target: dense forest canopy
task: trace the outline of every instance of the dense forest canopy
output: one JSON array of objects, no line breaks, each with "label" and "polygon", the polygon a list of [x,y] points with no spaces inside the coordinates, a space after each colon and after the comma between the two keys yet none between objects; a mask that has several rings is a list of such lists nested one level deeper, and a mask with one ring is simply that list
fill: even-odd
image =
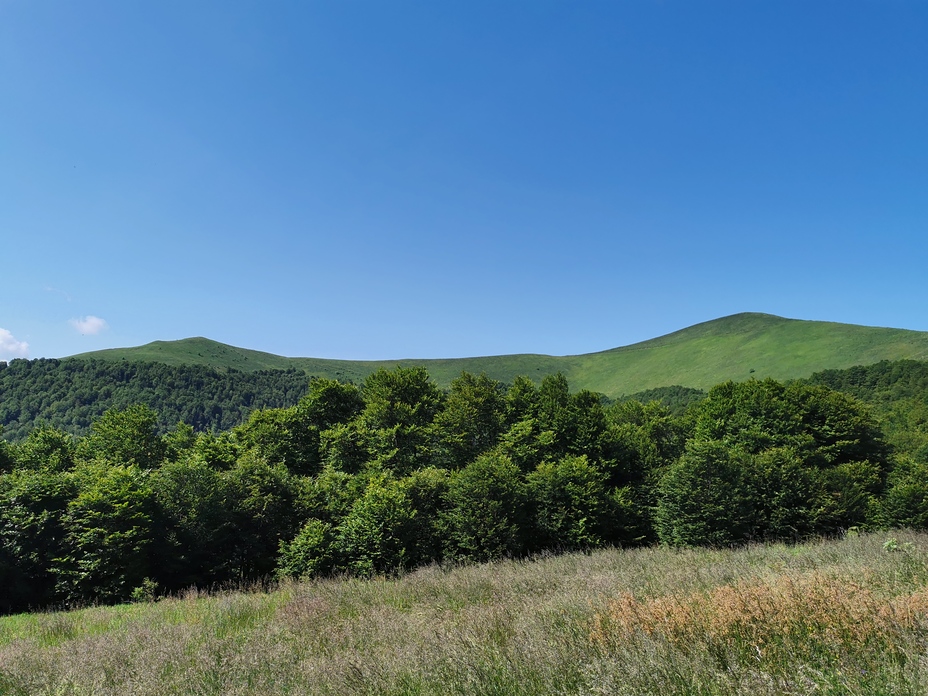
[{"label": "dense forest canopy", "polygon": [[[892,375],[905,375],[905,404],[925,403],[915,365],[886,364],[848,376],[829,374],[803,382],[750,381],[721,383],[702,396],[672,388],[666,392],[674,406],[631,400],[612,403],[589,390],[572,391],[563,375],[546,376],[539,385],[523,376],[506,385],[482,375],[463,373],[444,391],[421,368],[378,370],[359,385],[318,378],[301,385],[302,395],[290,406],[255,408],[244,421],[228,429],[177,423],[168,429],[148,404],[119,405],[100,414],[80,437],[47,423],[15,442],[0,439],[0,611],[118,600],[274,577],[389,573],[429,563],[479,561],[546,551],[660,543],[670,545],[728,545],[754,540],[794,540],[859,527],[928,525],[928,459],[920,415],[882,427],[893,406],[878,410],[822,382],[849,380],[864,398],[892,390]],[[15,362],[0,373],[54,374],[52,361]],[[195,371],[169,375],[200,375],[203,385],[216,385],[217,375]],[[288,384],[286,375],[269,375],[267,384]]]},{"label": "dense forest canopy", "polygon": [[293,406],[306,392],[307,380],[305,373],[294,369],[245,372],[222,370],[196,365],[171,366],[155,362],[117,362],[98,360],[17,359],[9,363],[0,362],[0,426],[4,438],[13,441],[23,440],[36,425],[49,425],[75,435],[86,434],[92,422],[110,408],[124,408],[138,403],[146,404],[158,414],[160,431],[165,432],[179,422],[187,423],[198,431],[223,431],[241,423],[253,409]]},{"label": "dense forest canopy", "polygon": [[660,387],[639,392],[617,399],[621,401],[635,401],[646,403],[657,401],[667,408],[675,415],[682,415],[689,407],[705,398],[706,392],[702,390],[684,386],[674,385],[675,386]]},{"label": "dense forest canopy", "polygon": [[878,418],[889,442],[893,445],[897,453],[904,453],[920,460],[928,459],[928,362],[909,360],[883,361],[871,365],[854,367],[844,370],[829,370],[813,374],[805,383],[822,385],[853,396],[869,404]]}]

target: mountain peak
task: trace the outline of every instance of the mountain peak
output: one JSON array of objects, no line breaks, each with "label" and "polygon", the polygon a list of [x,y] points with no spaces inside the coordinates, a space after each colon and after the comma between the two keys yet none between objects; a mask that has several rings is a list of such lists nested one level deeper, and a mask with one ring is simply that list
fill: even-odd
[{"label": "mountain peak", "polygon": [[378,368],[424,365],[438,384],[446,386],[464,370],[508,382],[518,375],[526,375],[537,381],[549,374],[563,373],[574,387],[600,392],[614,397],[657,387],[676,385],[704,389],[722,381],[769,377],[784,379],[808,376],[818,371],[899,359],[928,359],[928,333],[827,322],[791,319],[769,314],[745,312],[703,322],[672,333],[632,345],[590,354],[558,357],[541,355],[509,355],[471,358],[376,361],[353,361],[286,357],[234,347],[201,336],[172,341],[157,341],[135,348],[105,350],[74,356],[68,359],[91,359],[153,361],[171,364],[200,364],[222,369],[249,371],[268,369],[297,369],[312,375],[359,382]]}]

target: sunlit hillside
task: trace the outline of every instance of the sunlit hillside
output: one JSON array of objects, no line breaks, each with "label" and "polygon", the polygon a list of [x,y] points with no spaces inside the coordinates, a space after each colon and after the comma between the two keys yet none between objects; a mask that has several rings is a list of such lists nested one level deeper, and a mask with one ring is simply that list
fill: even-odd
[{"label": "sunlit hillside", "polygon": [[507,383],[520,374],[537,379],[561,371],[576,389],[585,388],[615,397],[657,387],[676,385],[705,389],[723,381],[770,377],[780,380],[808,376],[814,372],[899,359],[928,359],[928,333],[908,330],[870,327],[836,323],[787,319],[765,314],[743,313],[710,321],[641,343],[590,354],[560,357],[528,354],[450,359],[413,359],[394,361],[351,361],[285,357],[228,346],[203,338],[156,342],[134,348],[113,349],[77,355],[71,359],[87,359],[156,361],[171,364],[197,364],[248,371],[281,368],[298,368],[309,374],[358,381],[380,367],[423,365],[440,385],[445,386],[463,371],[482,373]]}]

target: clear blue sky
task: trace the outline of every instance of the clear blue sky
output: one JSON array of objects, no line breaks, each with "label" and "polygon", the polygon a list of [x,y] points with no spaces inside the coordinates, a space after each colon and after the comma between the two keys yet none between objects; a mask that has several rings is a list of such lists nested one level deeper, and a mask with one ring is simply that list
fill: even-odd
[{"label": "clear blue sky", "polygon": [[526,352],[572,355],[626,345],[733,312],[760,311],[789,317],[928,330],[928,1],[627,1],[253,2],[0,0],[0,357],[58,357],[84,351],[201,335],[227,343],[286,355],[343,358],[449,357]]}]

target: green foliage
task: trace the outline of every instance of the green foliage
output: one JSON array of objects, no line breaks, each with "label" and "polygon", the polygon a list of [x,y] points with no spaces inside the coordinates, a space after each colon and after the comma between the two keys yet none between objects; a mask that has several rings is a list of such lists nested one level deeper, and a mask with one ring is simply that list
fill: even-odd
[{"label": "green foliage", "polygon": [[299,486],[283,464],[272,465],[251,453],[245,453],[231,469],[221,474],[226,494],[225,503],[231,512],[232,528],[230,547],[225,550],[235,571],[237,580],[255,580],[273,575],[281,541],[293,538],[300,524],[296,503],[299,496]]},{"label": "green foliage", "polygon": [[[359,575],[384,574],[437,561],[481,561],[555,549],[637,544],[658,539],[669,545],[721,545],[759,539],[795,540],[861,526],[896,523],[923,524],[922,459],[918,453],[894,461],[873,413],[853,398],[822,386],[767,380],[721,384],[681,417],[657,402],[609,403],[602,395],[582,389],[572,393],[564,375],[545,376],[539,387],[524,377],[505,387],[485,375],[461,374],[443,395],[422,369],[402,368],[374,372],[361,389],[325,379],[312,379],[307,395],[291,407],[255,409],[247,422],[226,433],[198,433],[183,422],[166,431],[148,406],[108,410],[81,439],[48,425],[15,445],[5,444],[7,474],[0,474],[0,585],[7,610],[56,602],[110,602],[197,587],[344,572]],[[896,420],[897,435],[922,417],[912,410],[908,421]],[[922,435],[916,431],[908,441],[915,447]]]},{"label": "green foliage", "polygon": [[554,435],[554,440],[552,444],[552,450],[559,455],[565,454],[574,428],[575,422],[567,380],[562,373],[544,377],[538,391],[538,421],[541,431],[551,431]]},{"label": "green foliage", "polygon": [[449,507],[441,516],[446,532],[446,554],[450,557],[463,560],[482,561],[521,554],[526,548],[529,513],[528,493],[520,471],[507,457],[487,453],[453,475],[449,483],[448,496]]},{"label": "green foliage", "polygon": [[847,462],[821,472],[826,492],[826,502],[820,515],[821,519],[818,531],[825,534],[833,534],[854,527],[869,525],[875,521],[873,517],[878,497],[884,487],[885,472],[883,465],[865,461],[861,462]]},{"label": "green foliage", "polygon": [[811,446],[812,440],[803,428],[803,418],[786,394],[786,386],[771,379],[753,380],[741,383],[726,382],[712,388],[700,406],[697,419],[695,437],[704,440],[715,440],[753,454],[772,447],[792,446],[798,449]]},{"label": "green foliage", "polygon": [[194,455],[180,461],[168,463],[153,473],[150,480],[163,526],[163,533],[158,542],[159,562],[152,572],[161,586],[170,591],[178,591],[191,586],[211,586],[237,578],[236,569],[232,567],[228,551],[236,542],[233,514],[227,505],[226,483],[222,474],[201,457]]},{"label": "green foliage", "polygon": [[0,476],[0,558],[6,558],[5,571],[0,569],[0,612],[18,611],[50,604],[56,598],[55,589],[54,560],[63,554],[62,542],[65,532],[63,517],[70,501],[75,496],[76,486],[71,477],[61,473],[24,469]]},{"label": "green foliage", "polygon": [[566,433],[565,442],[567,452],[578,455],[585,455],[594,460],[608,459],[614,455],[611,438],[607,435],[608,421],[604,404],[605,400],[603,396],[586,390],[582,390],[570,396],[570,425]]},{"label": "green foliage", "polygon": [[585,455],[565,458],[555,463],[543,463],[527,477],[529,495],[535,506],[535,526],[539,535],[534,539],[535,548],[576,549],[598,547],[611,540],[614,522],[611,503],[606,487],[606,476],[590,465]]},{"label": "green foliage", "polygon": [[320,440],[320,449],[322,460],[324,464],[337,470],[353,474],[361,471],[374,457],[374,452],[378,434],[358,419],[345,424],[337,424],[321,433]]},{"label": "green foliage", "polygon": [[878,424],[871,410],[861,402],[850,396],[821,386],[809,387],[795,383],[787,386],[786,393],[801,415],[803,428],[812,438],[811,451],[807,454],[820,468],[857,462],[870,461],[880,469],[880,478],[884,475],[889,452]]},{"label": "green foliage", "polygon": [[655,541],[651,509],[654,507],[654,498],[647,489],[625,486],[617,488],[613,488],[609,494],[610,506],[610,513],[613,519],[613,534],[609,542],[618,546],[632,547]]},{"label": "green foliage", "polygon": [[610,485],[639,487],[647,483],[653,483],[652,479],[664,468],[676,461],[683,453],[689,435],[687,423],[672,415],[669,409],[654,401],[647,403],[629,401],[613,404],[607,410],[609,447],[611,462]]},{"label": "green foliage", "polygon": [[912,360],[884,360],[868,365],[858,365],[845,369],[830,369],[812,374],[806,381],[811,384],[825,386],[832,390],[848,394],[858,399],[872,403],[895,401],[915,397],[922,397],[928,393],[928,362]]},{"label": "green foliage", "polygon": [[443,410],[435,416],[434,427],[439,441],[437,457],[451,468],[460,468],[495,446],[504,426],[506,398],[503,386],[485,375],[476,376],[463,372],[459,377],[453,380]]},{"label": "green foliage", "polygon": [[[786,457],[773,455],[757,460],[755,496],[759,497],[756,507],[769,517],[757,522],[756,533],[780,539],[812,532],[826,534],[868,523],[872,506],[883,487],[888,466],[889,452],[875,419],[865,406],[851,397],[823,387],[798,383],[784,385],[768,379],[737,384],[729,382],[713,388],[699,408],[696,423],[696,438],[717,440],[734,451],[759,456],[771,450],[786,448],[792,453]],[[776,512],[778,496],[793,510]],[[789,532],[795,522],[796,532]]]},{"label": "green foliage", "polygon": [[177,461],[182,458],[196,448],[198,436],[191,425],[179,421],[174,428],[163,435],[162,440],[165,452],[165,461]]},{"label": "green foliage", "polygon": [[396,426],[407,428],[414,427],[424,427],[430,424],[442,405],[443,396],[440,390],[431,380],[425,369],[421,367],[411,368],[399,367],[393,370],[380,369],[365,380],[363,387],[365,406],[361,417],[374,429],[390,429]]},{"label": "green foliage", "polygon": [[85,459],[97,459],[114,464],[135,465],[145,469],[152,469],[161,464],[167,453],[167,447],[157,433],[157,415],[147,406],[139,404],[122,410],[110,409],[92,424],[90,436],[80,442],[79,455]]},{"label": "green foliage", "polygon": [[390,371],[381,369],[369,376],[365,381],[362,392],[365,400],[365,406],[360,416],[361,422],[373,431],[373,453],[380,464],[402,476],[422,466],[427,466],[432,457],[431,424],[443,404],[443,394],[431,380],[424,368],[398,368]]},{"label": "green foliage", "polygon": [[539,404],[539,395],[538,390],[534,382],[524,375],[519,375],[513,379],[506,393],[505,404],[506,413],[505,420],[506,425],[510,426],[519,421],[536,418],[538,414]]},{"label": "green foliage", "polygon": [[889,528],[907,527],[917,529],[928,529],[928,463],[905,457],[898,460],[889,477],[886,493],[877,504],[875,514],[876,522],[881,526]]},{"label": "green foliage", "polygon": [[928,460],[928,363],[909,360],[884,361],[871,365],[854,367],[844,370],[829,370],[812,375],[807,381],[846,393],[870,404],[880,419],[887,439],[897,453],[904,454],[924,461]]},{"label": "green foliage", "polygon": [[227,430],[242,422],[252,409],[271,407],[288,407],[296,404],[306,391],[307,377],[304,372],[295,370],[272,370],[246,373],[233,370],[220,370],[198,365],[167,365],[156,362],[134,362],[74,359],[64,360],[39,359],[35,360],[14,360],[0,372],[0,423],[8,440],[17,442],[25,439],[31,430],[44,424],[77,435],[85,435],[93,421],[110,409],[122,410],[136,404],[144,404],[159,414],[158,433],[165,432],[179,422],[188,423],[198,432]]},{"label": "green foliage", "polygon": [[281,464],[294,474],[309,475],[316,473],[319,467],[319,431],[309,423],[305,417],[305,413],[296,407],[282,409],[261,409],[253,411],[247,422],[238,427],[233,431],[237,444],[244,450],[248,451],[272,464]]},{"label": "green foliage", "polygon": [[57,575],[58,592],[68,603],[107,602],[127,601],[134,590],[151,575],[150,552],[154,539],[153,519],[155,512],[155,500],[150,486],[148,473],[135,465],[115,465],[93,464],[84,466],[75,471],[75,479],[79,487],[78,495],[69,502],[63,521],[64,532],[63,553],[53,570]]},{"label": "green foliage", "polygon": [[553,438],[546,452],[547,456],[557,458],[570,454],[584,454],[598,461],[609,448],[603,440],[607,427],[607,421],[603,404],[604,399],[602,395],[585,390],[570,395],[567,379],[559,373],[544,378],[538,391],[537,423],[540,431],[552,433]]},{"label": "green foliage", "polygon": [[[4,440],[0,439],[0,474],[7,472],[12,470],[16,464],[16,458],[9,443]],[[0,429],[0,434],[2,434],[2,429]]]},{"label": "green foliage", "polygon": [[15,448],[17,464],[19,468],[30,469],[38,471],[59,472],[70,470],[74,466],[76,452],[74,438],[69,434],[59,429],[48,426],[39,426],[31,432],[28,437]]},{"label": "green foliage", "polygon": [[509,459],[523,472],[531,471],[553,454],[555,439],[555,433],[549,430],[541,430],[536,418],[527,418],[516,422],[501,437],[499,443],[494,452]]},{"label": "green foliage", "polygon": [[670,546],[691,546],[706,545],[720,547],[744,540],[747,530],[747,504],[743,468],[726,445],[719,441],[692,441],[683,456],[666,470],[659,483],[657,507],[655,513],[655,525],[659,541]]},{"label": "green foliage", "polygon": [[335,526],[347,515],[355,503],[363,494],[369,482],[372,472],[366,471],[355,474],[350,474],[327,465],[309,484],[302,492],[305,507],[309,516],[317,518]]},{"label": "green foliage", "polygon": [[336,425],[349,422],[364,409],[364,400],[358,387],[330,379],[314,378],[310,381],[308,394],[296,405],[302,420],[318,431],[323,431]]},{"label": "green foliage", "polygon": [[309,519],[291,542],[281,542],[276,574],[281,578],[287,577],[307,579],[324,575],[332,571],[334,563],[334,548],[335,536],[331,525],[318,519]]},{"label": "green foliage", "polygon": [[637,402],[645,404],[655,401],[659,403],[669,411],[672,415],[681,416],[692,406],[702,401],[706,397],[706,392],[700,389],[676,385],[665,387],[659,387],[640,391],[630,395],[621,397],[618,402]]},{"label": "green foliage", "polygon": [[886,436],[886,440],[895,453],[912,457],[922,461],[928,461],[928,391],[922,397],[904,398],[900,400],[878,405],[875,408]]},{"label": "green foliage", "polygon": [[865,406],[851,397],[822,387],[794,383],[786,385],[768,379],[741,383],[726,382],[713,388],[699,408],[696,425],[696,436],[702,439],[714,439],[752,454],[774,447],[791,447],[801,454],[810,465],[825,467],[866,460],[879,464],[886,463],[888,452],[876,421]]},{"label": "green foliage", "polygon": [[189,452],[189,457],[199,459],[212,468],[225,470],[232,467],[240,454],[240,448],[231,432],[215,435],[211,433],[198,433]]},{"label": "green foliage", "polygon": [[824,508],[828,503],[824,477],[821,473],[805,465],[800,455],[788,446],[766,450],[747,460],[745,474],[748,500],[750,505],[748,538],[759,540],[777,540],[798,541],[822,530]]},{"label": "green foliage", "polygon": [[406,548],[406,555],[410,568],[443,559],[444,545],[442,519],[449,508],[448,493],[451,474],[446,470],[432,467],[416,470],[401,481],[414,514],[411,520],[411,530],[409,535],[412,541]]},{"label": "green foliage", "polygon": [[518,381],[510,388],[506,403],[509,427],[500,437],[496,452],[508,457],[524,472],[530,472],[543,462],[556,460],[569,455],[584,455],[595,461],[610,460],[615,454],[608,433],[608,424],[602,396],[585,390],[570,395],[566,380],[562,374],[545,377],[537,391],[526,379]]},{"label": "green foliage", "polygon": [[363,495],[357,500],[338,526],[335,543],[342,566],[351,574],[366,577],[376,574],[389,573],[403,569],[407,562],[407,547],[414,547],[414,522],[415,512],[402,484],[391,478],[383,476],[372,479]]},{"label": "green foliage", "polygon": [[314,475],[320,470],[322,462],[320,454],[323,432],[333,428],[341,430],[348,427],[347,423],[359,413],[364,405],[358,389],[352,385],[344,385],[328,379],[313,379],[310,384],[309,393],[295,406],[283,409],[260,409],[252,412],[247,422],[234,429],[235,439],[243,449],[252,451],[272,464],[283,464],[295,475]]}]

